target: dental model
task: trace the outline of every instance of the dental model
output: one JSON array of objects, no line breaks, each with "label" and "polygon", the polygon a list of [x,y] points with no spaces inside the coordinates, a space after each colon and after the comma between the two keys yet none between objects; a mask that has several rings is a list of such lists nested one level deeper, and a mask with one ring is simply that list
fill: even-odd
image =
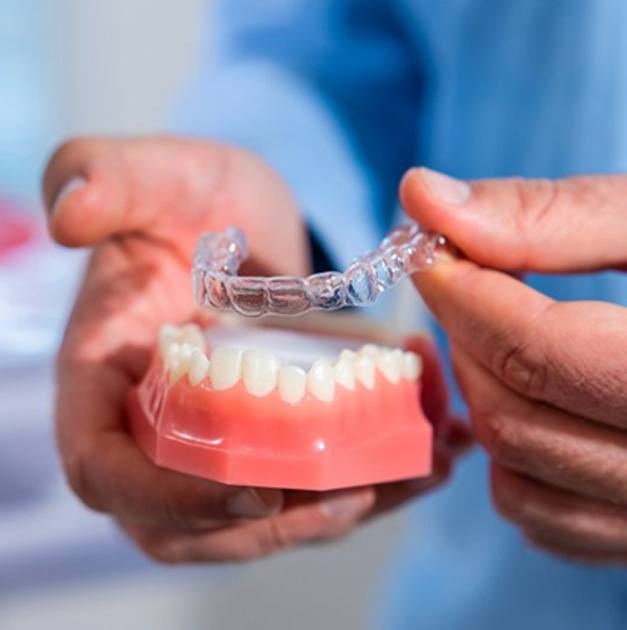
[{"label": "dental model", "polygon": [[[348,315],[327,315],[324,322],[306,317],[290,320],[292,325],[277,327],[277,321],[264,320],[255,326],[243,326],[224,317],[216,320],[204,331],[194,324],[175,326],[166,324],[161,328],[152,365],[130,400],[130,428],[142,450],[158,465],[220,482],[239,485],[321,490],[383,482],[429,474],[431,467],[432,428],[420,408],[421,357],[398,347],[382,347],[372,342],[394,342],[389,332],[374,331],[371,325]],[[241,306],[240,297],[230,303]]]},{"label": "dental model", "polygon": [[416,224],[407,224],[394,229],[376,249],[356,259],[344,273],[334,272],[317,273],[304,278],[282,276],[269,278],[263,277],[239,277],[236,272],[248,255],[246,239],[239,229],[230,226],[222,232],[208,233],[200,237],[192,268],[192,276],[195,299],[199,306],[234,311],[241,315],[255,317],[268,314],[287,315],[299,315],[309,310],[335,310],[347,306],[366,306],[374,303],[379,295],[393,286],[406,276],[431,266],[439,251],[447,245],[443,236],[424,231]]}]

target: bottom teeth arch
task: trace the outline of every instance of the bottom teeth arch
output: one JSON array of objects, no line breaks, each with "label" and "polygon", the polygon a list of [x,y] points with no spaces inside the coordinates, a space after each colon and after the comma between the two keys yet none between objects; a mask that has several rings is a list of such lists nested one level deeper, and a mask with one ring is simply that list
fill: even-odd
[{"label": "bottom teeth arch", "polygon": [[323,403],[331,403],[340,391],[354,392],[358,386],[373,390],[379,377],[393,385],[399,384],[402,379],[415,381],[420,378],[422,367],[421,357],[413,352],[405,352],[398,348],[387,348],[369,344],[353,349],[341,348],[334,358],[320,357],[310,360],[308,370],[304,365],[284,364],[276,353],[266,348],[242,348],[229,345],[217,345],[208,357],[205,348],[205,335],[197,325],[189,324],[181,327],[165,324],[158,333],[158,348],[163,366],[171,384],[177,384],[185,375],[189,384],[194,387],[206,382],[214,391],[228,390],[241,382],[245,390],[254,397],[265,397],[276,390],[281,400],[290,404],[300,403],[308,395]]}]

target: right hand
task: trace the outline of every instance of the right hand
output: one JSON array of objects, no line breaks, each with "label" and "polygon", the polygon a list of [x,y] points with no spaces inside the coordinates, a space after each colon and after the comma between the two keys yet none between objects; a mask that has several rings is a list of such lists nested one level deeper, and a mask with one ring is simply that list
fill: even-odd
[{"label": "right hand", "polygon": [[[231,487],[156,467],[142,453],[126,431],[126,395],[145,373],[161,322],[186,322],[196,315],[188,275],[197,234],[235,224],[244,229],[250,244],[251,263],[246,272],[303,275],[309,271],[305,230],[293,197],[278,177],[258,159],[245,151],[210,142],[165,138],[129,140],[82,139],[64,144],[51,159],[43,181],[51,235],[62,245],[95,247],[59,353],[56,421],[58,442],[69,484],[88,507],[111,514],[121,526],[150,557],[167,562],[238,560],[255,557],[298,543],[333,538],[345,532],[368,515],[389,509],[440,483],[447,476],[455,449],[465,441],[464,432],[448,431],[449,443],[440,445],[435,475],[425,480],[325,493],[315,493]],[[435,359],[427,358],[424,380],[432,419],[441,422],[448,412],[442,396],[443,382]]]}]

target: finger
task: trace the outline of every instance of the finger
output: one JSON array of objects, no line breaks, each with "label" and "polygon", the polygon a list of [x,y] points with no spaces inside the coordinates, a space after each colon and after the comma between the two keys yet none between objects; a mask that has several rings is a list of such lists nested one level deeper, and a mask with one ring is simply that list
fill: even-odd
[{"label": "finger", "polygon": [[245,561],[265,556],[287,548],[308,543],[331,540],[347,533],[372,507],[375,497],[373,488],[361,488],[328,493],[303,493],[307,500],[298,498],[289,505],[289,498],[284,511],[274,517],[253,521],[236,523],[205,533],[182,535],[176,532],[138,527],[133,524],[124,524],[124,528],[147,554],[157,560],[170,563],[193,563]]},{"label": "finger", "polygon": [[492,494],[495,507],[502,516],[537,538],[562,544],[582,551],[622,553],[627,555],[627,508],[561,491],[515,473],[496,464],[492,466],[491,476]]},{"label": "finger", "polygon": [[426,477],[376,485],[376,505],[367,518],[377,517],[397,509],[411,501],[432,491],[442,485],[450,476],[453,465],[452,458],[445,448],[436,447],[434,454],[433,472]]},{"label": "finger", "polygon": [[455,345],[453,349],[453,360],[456,377],[469,407],[476,438],[486,449],[497,463],[525,474],[550,485],[594,498],[627,505],[627,435],[622,432],[575,417],[541,403],[530,401],[510,391]]},{"label": "finger", "polygon": [[[133,139],[106,139],[92,138],[69,141],[61,146],[51,158],[44,176],[43,191],[52,237],[60,243],[71,246],[93,245],[110,237],[139,232],[170,241],[186,259],[190,257],[198,234],[204,231],[221,229],[230,224],[245,227],[253,259],[261,270],[304,275],[308,267],[305,236],[294,200],[275,173],[259,159],[247,152],[214,142],[166,137]],[[267,244],[282,241],[283,257],[278,268],[274,249],[269,253]]]},{"label": "finger", "polygon": [[464,454],[471,449],[474,444],[474,436],[471,425],[470,427],[466,420],[452,414],[449,420],[447,430],[443,440],[451,457],[456,458]]},{"label": "finger", "polygon": [[627,553],[623,552],[605,551],[592,551],[574,546],[533,531],[525,531],[524,534],[526,540],[533,546],[539,550],[568,561],[591,565],[606,566],[610,565],[619,566],[623,566],[627,565]]},{"label": "finger", "polygon": [[410,216],[425,227],[445,234],[468,256],[480,264],[501,269],[549,272],[573,271],[617,267],[627,264],[627,243],[624,238],[627,228],[627,178],[623,176],[576,177],[557,181],[509,179],[462,182],[423,167],[409,170],[403,180],[400,189],[401,202]]},{"label": "finger", "polygon": [[429,272],[415,275],[414,280],[427,304],[454,342],[511,389],[527,397],[550,403],[563,409],[605,423],[627,427],[627,394],[624,353],[619,350],[627,347],[627,310],[614,305],[592,302],[557,303],[505,274],[480,268],[470,261],[444,260]]}]

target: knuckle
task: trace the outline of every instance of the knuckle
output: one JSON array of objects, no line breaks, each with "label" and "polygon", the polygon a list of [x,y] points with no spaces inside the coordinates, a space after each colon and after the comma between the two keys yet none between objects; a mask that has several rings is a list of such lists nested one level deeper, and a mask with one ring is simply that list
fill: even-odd
[{"label": "knuckle", "polygon": [[149,536],[137,535],[133,537],[136,546],[143,554],[151,560],[159,564],[171,566],[183,563],[184,559],[174,546],[167,541],[162,540],[158,541]]},{"label": "knuckle", "polygon": [[138,546],[143,553],[151,560],[157,563],[168,566],[172,566],[183,563],[183,559],[179,554],[175,553],[173,549],[170,545],[162,544],[148,544],[142,547],[138,542]]},{"label": "knuckle", "polygon": [[44,180],[48,180],[57,169],[63,169],[68,165],[74,164],[88,154],[90,149],[93,145],[93,140],[86,138],[81,138],[77,137],[68,139],[57,146],[50,157]]},{"label": "knuckle", "polygon": [[265,525],[257,539],[257,542],[255,555],[264,556],[286,549],[292,546],[295,541],[294,536],[281,518],[269,518],[264,521]]},{"label": "knuckle", "polygon": [[207,520],[198,515],[191,512],[188,506],[183,503],[178,496],[173,493],[165,493],[161,499],[160,511],[162,515],[164,523],[166,526],[178,531],[187,532],[202,528],[206,528],[208,524]]},{"label": "knuckle", "polygon": [[542,398],[546,391],[548,376],[548,370],[547,363],[538,356],[537,347],[529,343],[515,343],[504,349],[495,353],[493,357],[494,371],[498,378],[511,388],[525,396],[532,398]]},{"label": "knuckle", "polygon": [[515,465],[521,460],[521,439],[518,424],[508,416],[495,410],[491,410],[480,415],[473,414],[473,422],[478,440],[497,463]]},{"label": "knuckle", "polygon": [[532,180],[516,179],[512,182],[517,204],[516,213],[517,227],[520,233],[527,237],[534,236],[540,226],[547,223],[547,219],[553,210],[557,207],[562,191],[562,182],[545,179],[538,179]]},{"label": "knuckle", "polygon": [[64,457],[64,467],[67,481],[70,488],[75,493],[85,506],[94,511],[101,512],[106,511],[98,494],[94,486],[93,477],[91,470],[93,460],[89,453],[89,449],[85,449],[72,455]]}]

